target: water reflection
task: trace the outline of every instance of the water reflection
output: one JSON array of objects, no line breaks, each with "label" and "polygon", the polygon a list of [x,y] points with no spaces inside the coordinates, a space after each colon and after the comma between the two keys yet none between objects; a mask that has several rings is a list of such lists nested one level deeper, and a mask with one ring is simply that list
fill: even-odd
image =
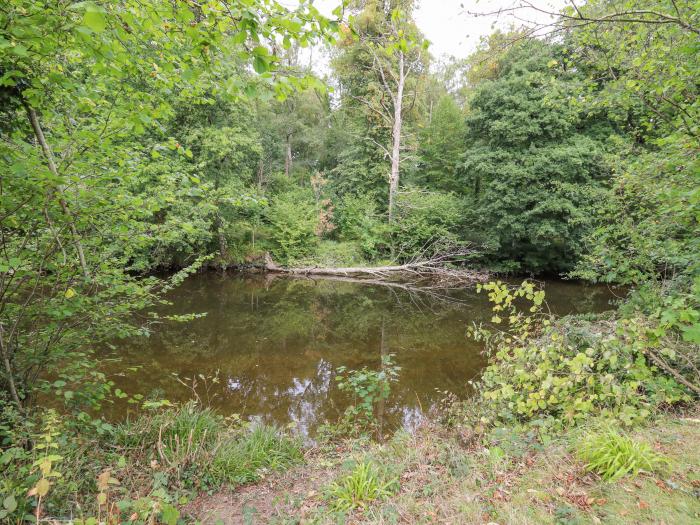
[{"label": "water reflection", "polygon": [[[225,414],[234,414],[280,425],[291,424],[305,436],[312,435],[322,422],[337,420],[349,403],[346,394],[338,391],[334,379],[336,367],[379,367],[382,355],[394,353],[396,364],[402,367],[400,377],[383,409],[387,429],[401,425],[411,429],[442,396],[438,391],[451,391],[460,396],[468,395],[467,381],[475,378],[484,365],[481,346],[465,336],[468,325],[490,319],[490,309],[486,297],[469,289],[450,292],[446,298],[401,287],[389,287],[323,279],[299,279],[205,274],[191,277],[169,297],[175,303],[163,313],[178,314],[206,311],[206,316],[186,324],[166,323],[157,327],[149,338],[136,340],[121,348],[119,370],[138,365],[141,371],[118,377],[117,385],[129,392],[168,398],[173,401],[185,401],[192,393],[172,376],[186,377],[219,375],[220,381],[209,388],[210,403]],[[612,294],[605,288],[553,281],[545,283],[550,308],[559,313],[609,310]]]}]

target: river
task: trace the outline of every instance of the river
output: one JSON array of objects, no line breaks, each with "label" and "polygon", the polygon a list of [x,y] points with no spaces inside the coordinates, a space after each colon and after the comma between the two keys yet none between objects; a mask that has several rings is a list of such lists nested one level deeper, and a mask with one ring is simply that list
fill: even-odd
[{"label": "river", "polygon": [[[200,399],[223,413],[293,428],[304,436],[312,436],[320,424],[337,420],[349,403],[348,395],[337,388],[335,377],[338,366],[378,368],[382,354],[395,354],[394,360],[401,370],[385,409],[387,426],[412,428],[448,391],[462,398],[470,394],[469,380],[477,379],[485,364],[482,347],[467,336],[467,329],[472,323],[487,322],[492,313],[485,293],[477,294],[473,286],[449,292],[328,280],[255,275],[225,275],[205,273],[191,277],[169,295],[172,305],[162,309],[161,314],[203,313],[207,315],[186,323],[164,322],[153,327],[152,336],[117,345],[119,361],[108,368],[119,387],[131,394],[140,393],[149,398],[182,402],[194,395],[188,387],[195,378]],[[557,314],[599,312],[614,308],[615,295],[607,287],[553,280],[542,282],[550,309]]]}]

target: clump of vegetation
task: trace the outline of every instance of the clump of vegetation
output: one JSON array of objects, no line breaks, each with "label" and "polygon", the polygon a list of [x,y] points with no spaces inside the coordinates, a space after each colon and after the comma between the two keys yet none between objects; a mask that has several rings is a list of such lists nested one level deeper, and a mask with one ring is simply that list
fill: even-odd
[{"label": "clump of vegetation", "polygon": [[239,438],[223,442],[214,453],[210,464],[207,469],[207,477],[213,484],[220,485],[224,483],[235,486],[256,481],[261,478],[264,472],[268,470],[282,470],[300,462],[303,457],[300,441],[285,435],[273,427],[257,426]]},{"label": "clump of vegetation", "polygon": [[586,470],[599,474],[604,480],[612,482],[626,475],[634,476],[642,470],[652,472],[663,466],[666,462],[662,456],[654,452],[648,444],[637,441],[612,429],[608,429],[604,432],[585,435],[581,440],[578,450],[578,455],[586,464]]},{"label": "clump of vegetation", "polygon": [[271,242],[271,250],[276,260],[287,264],[291,264],[313,252],[318,242],[317,230],[318,224],[318,214],[315,205],[308,192],[301,190],[282,194],[274,198],[265,212],[269,225],[269,235]]},{"label": "clump of vegetation", "polygon": [[436,243],[446,245],[459,243],[462,238],[461,231],[464,216],[462,212],[464,204],[462,200],[454,194],[411,189],[400,194],[397,200],[395,220],[392,224],[390,231],[393,249],[396,254],[405,258],[415,257],[419,255],[425,256],[425,252]]},{"label": "clump of vegetation", "polygon": [[341,240],[348,241],[352,240],[358,243],[365,257],[371,260],[375,260],[387,251],[389,241],[388,236],[389,227],[379,212],[376,200],[372,194],[355,195],[347,193],[339,201],[336,212],[336,221],[338,228],[336,234]]},{"label": "clump of vegetation", "polygon": [[[158,519],[168,524],[179,516],[176,505],[186,502],[195,491],[206,489],[214,490],[226,484],[233,487],[260,479],[267,471],[282,470],[302,460],[301,443],[274,428],[248,425],[236,418],[225,418],[190,401],[184,405],[147,411],[96,439],[89,439],[61,423],[54,411],[48,413],[42,426],[38,430],[3,429],[3,462],[5,468],[1,494],[8,503],[4,511],[9,520],[28,515],[41,516],[47,513],[54,515],[105,516],[118,521],[121,516],[134,516],[133,523],[147,523],[149,519]],[[23,448],[28,439],[37,443],[30,453]]]},{"label": "clump of vegetation", "polygon": [[350,473],[337,480],[328,488],[327,497],[335,510],[346,511],[367,506],[375,501],[388,498],[398,490],[398,479],[394,478],[387,480],[379,468],[373,463],[369,461],[364,461],[357,464]]},{"label": "clump of vegetation", "polygon": [[[542,429],[545,433],[584,421],[591,415],[600,415],[629,424],[643,420],[661,405],[690,400],[690,394],[684,386],[658,366],[649,356],[650,342],[662,335],[663,330],[646,319],[623,319],[606,323],[585,321],[561,323],[545,311],[544,292],[536,290],[532,283],[527,281],[513,289],[503,282],[493,282],[478,288],[487,291],[494,308],[490,327],[475,326],[471,333],[478,339],[484,341],[492,361],[485,371],[479,383],[479,391],[483,401],[482,422],[490,424],[524,425]],[[667,363],[675,363],[670,357]]]},{"label": "clump of vegetation", "polygon": [[391,384],[397,380],[401,368],[394,363],[394,355],[390,354],[382,357],[380,370],[371,370],[365,367],[359,370],[349,370],[345,367],[338,367],[336,379],[339,390],[352,394],[352,404],[346,411],[345,416],[346,420],[355,431],[363,429],[374,428],[376,424],[375,412],[378,404],[387,400],[391,392]]}]

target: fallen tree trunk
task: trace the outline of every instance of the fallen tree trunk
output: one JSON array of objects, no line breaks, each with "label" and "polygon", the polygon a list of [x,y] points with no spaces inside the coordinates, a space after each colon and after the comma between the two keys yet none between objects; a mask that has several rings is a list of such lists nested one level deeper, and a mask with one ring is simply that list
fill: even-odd
[{"label": "fallen tree trunk", "polygon": [[276,265],[270,255],[266,253],[264,261],[264,268],[267,272],[311,276],[315,275],[324,276],[335,276],[348,277],[367,276],[375,278],[386,278],[390,276],[403,274],[443,281],[448,281],[452,283],[459,281],[470,282],[487,280],[488,275],[483,272],[471,270],[450,268],[444,265],[455,255],[448,256],[446,255],[434,257],[430,259],[413,261],[399,265],[356,267],[284,267]]}]

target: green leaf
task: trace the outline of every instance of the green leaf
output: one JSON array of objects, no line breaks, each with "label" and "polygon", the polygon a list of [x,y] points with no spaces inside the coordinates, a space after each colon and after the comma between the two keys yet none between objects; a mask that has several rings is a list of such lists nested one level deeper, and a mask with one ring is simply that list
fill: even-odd
[{"label": "green leaf", "polygon": [[106,18],[102,12],[91,10],[85,12],[83,19],[83,24],[94,32],[99,33],[103,32],[106,28],[107,24]]},{"label": "green leaf", "polygon": [[700,324],[696,324],[683,330],[683,338],[685,341],[697,344],[700,344]]},{"label": "green leaf", "polygon": [[269,64],[265,59],[260,56],[255,56],[253,62],[253,67],[255,71],[259,74],[263,74],[269,70]]},{"label": "green leaf", "polygon": [[166,525],[176,525],[178,519],[180,515],[179,511],[173,506],[167,503],[163,505],[163,509],[161,515],[161,521]]},{"label": "green leaf", "polygon": [[17,503],[15,497],[11,494],[4,499],[3,504],[4,509],[5,509],[10,513],[14,512],[15,511],[17,507]]}]

